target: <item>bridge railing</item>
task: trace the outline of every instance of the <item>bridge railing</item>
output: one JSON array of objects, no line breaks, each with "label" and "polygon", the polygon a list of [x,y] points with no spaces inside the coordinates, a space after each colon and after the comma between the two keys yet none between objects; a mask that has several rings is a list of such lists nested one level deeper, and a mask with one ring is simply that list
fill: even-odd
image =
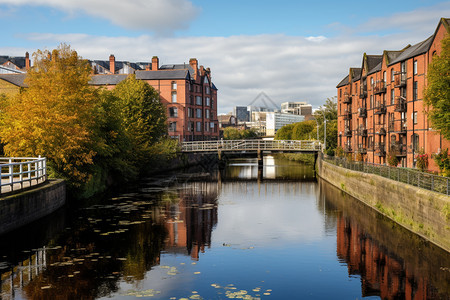
[{"label": "bridge railing", "polygon": [[320,142],[307,140],[303,141],[297,140],[259,140],[255,139],[253,140],[227,140],[205,141],[183,142],[181,146],[182,152],[196,152],[227,151],[263,150],[281,150],[300,151],[321,151],[321,146]]},{"label": "bridge railing", "polygon": [[42,158],[40,157],[36,158],[20,157],[16,158],[8,157],[0,158],[0,194],[17,190],[37,184],[45,182],[47,178],[47,167],[46,158]]}]

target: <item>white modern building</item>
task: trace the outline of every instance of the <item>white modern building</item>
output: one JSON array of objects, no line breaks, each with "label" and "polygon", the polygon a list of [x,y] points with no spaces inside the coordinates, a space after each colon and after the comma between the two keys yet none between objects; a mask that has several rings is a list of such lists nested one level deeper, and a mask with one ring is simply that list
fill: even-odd
[{"label": "white modern building", "polygon": [[281,112],[286,113],[292,114],[305,116],[313,114],[312,113],[312,105],[305,102],[285,102],[281,104]]},{"label": "white modern building", "polygon": [[277,130],[286,125],[300,122],[304,121],[305,117],[301,115],[292,114],[279,112],[267,112],[266,115],[266,136],[273,136],[275,135]]}]

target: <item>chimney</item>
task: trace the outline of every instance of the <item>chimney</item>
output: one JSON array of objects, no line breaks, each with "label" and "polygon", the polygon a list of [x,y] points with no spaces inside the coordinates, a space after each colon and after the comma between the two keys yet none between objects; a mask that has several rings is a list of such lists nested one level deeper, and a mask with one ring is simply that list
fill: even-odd
[{"label": "chimney", "polygon": [[200,76],[204,76],[205,74],[205,70],[203,65],[201,65],[200,68]]},{"label": "chimney", "polygon": [[112,53],[109,58],[110,64],[110,72],[113,74],[115,74],[115,57]]},{"label": "chimney", "polygon": [[149,65],[146,65],[145,69],[146,71],[150,71],[151,69],[151,64],[147,64]]},{"label": "chimney", "polygon": [[29,70],[30,68],[30,63],[29,54],[27,51],[25,54],[25,66],[26,70]]},{"label": "chimney", "polygon": [[153,56],[152,59],[152,66],[151,70],[153,71],[157,71],[159,68],[159,58],[157,56]]},{"label": "chimney", "polygon": [[196,76],[198,72],[198,62],[196,58],[191,58],[189,61],[190,66],[193,68],[194,72],[194,76]]}]

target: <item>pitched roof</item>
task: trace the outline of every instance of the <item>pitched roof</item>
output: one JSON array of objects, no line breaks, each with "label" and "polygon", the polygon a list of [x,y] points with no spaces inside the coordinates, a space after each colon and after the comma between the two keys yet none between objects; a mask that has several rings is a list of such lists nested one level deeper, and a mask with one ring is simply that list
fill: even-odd
[{"label": "pitched roof", "polygon": [[366,55],[367,65],[368,68],[367,73],[372,73],[372,72],[382,61],[382,55]]},{"label": "pitched roof", "polygon": [[180,69],[182,70],[176,69],[178,70],[169,70],[147,71],[136,71],[136,79],[147,80],[153,80],[172,79],[183,79],[190,78],[190,72],[186,69]]},{"label": "pitched roof", "polygon": [[129,74],[107,74],[105,75],[96,75],[92,76],[90,81],[89,82],[90,85],[116,85],[127,78]]},{"label": "pitched roof", "polygon": [[350,68],[350,70],[352,77],[352,82],[358,81],[361,77],[361,73],[362,69],[360,68]]},{"label": "pitched roof", "polygon": [[192,80],[195,80],[194,76],[195,72],[195,71],[191,66],[190,64],[166,64],[168,65],[164,65],[160,66],[159,70],[188,70],[190,74]]},{"label": "pitched roof", "polygon": [[21,73],[23,74],[0,74],[0,79],[4,80],[19,87],[27,87],[27,86],[24,82],[25,79],[27,74],[25,73]]},{"label": "pitched roof", "polygon": [[349,82],[349,75],[348,75],[335,87],[337,88],[347,85]]},{"label": "pitched roof", "polygon": [[22,69],[26,67],[26,61],[25,57],[18,57],[4,56],[0,56],[0,64],[3,64],[9,61],[18,67]]},{"label": "pitched roof", "polygon": [[423,41],[407,48],[403,50],[401,54],[397,56],[397,58],[390,62],[389,66],[390,65],[397,63],[427,52],[428,51],[434,37],[435,36],[430,36],[430,37]]}]

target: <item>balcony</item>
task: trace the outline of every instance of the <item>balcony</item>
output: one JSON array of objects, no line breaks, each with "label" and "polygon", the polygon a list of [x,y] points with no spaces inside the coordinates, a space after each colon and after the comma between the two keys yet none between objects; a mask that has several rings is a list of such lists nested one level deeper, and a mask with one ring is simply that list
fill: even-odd
[{"label": "balcony", "polygon": [[406,119],[397,119],[399,120],[394,120],[389,122],[389,127],[388,125],[389,132],[393,133],[406,134],[407,130],[407,124]]},{"label": "balcony", "polygon": [[402,96],[398,96],[395,98],[395,102],[394,111],[397,112],[406,112],[407,108],[406,98],[405,100]]},{"label": "balcony", "polygon": [[344,120],[348,120],[352,119],[352,113],[350,107],[349,109],[345,109],[344,114]]},{"label": "balcony", "polygon": [[359,117],[363,118],[367,118],[367,109],[365,108],[358,108],[358,113]]},{"label": "balcony", "polygon": [[399,87],[405,87],[406,85],[406,73],[400,72],[396,72],[394,75],[394,85],[396,88]]},{"label": "balcony", "polygon": [[348,94],[350,93],[345,92],[344,94],[344,98],[343,103],[350,104],[352,103],[352,95]]},{"label": "balcony", "polygon": [[404,144],[397,142],[395,142],[391,144],[390,149],[390,153],[392,153],[396,156],[401,157],[405,157],[407,154],[407,149],[406,144]]},{"label": "balcony", "polygon": [[386,82],[382,81],[378,81],[375,83],[374,90],[374,94],[377,94],[386,93]]},{"label": "balcony", "polygon": [[358,135],[362,137],[367,137],[368,133],[366,128],[364,127],[366,126],[360,126],[358,129]]},{"label": "balcony", "polygon": [[352,152],[352,148],[350,144],[346,144],[348,145],[344,145],[344,152]]},{"label": "balcony", "polygon": [[375,114],[377,115],[386,114],[387,109],[385,104],[380,102],[377,102],[375,105]]},{"label": "balcony", "polygon": [[378,135],[385,136],[386,134],[386,129],[384,128],[384,124],[382,125],[377,126],[375,134],[376,133]]},{"label": "balcony", "polygon": [[362,99],[368,98],[367,97],[367,84],[362,84],[360,88],[360,93],[359,97]]},{"label": "balcony", "polygon": [[367,153],[367,149],[364,144],[359,144],[358,147],[358,152],[362,154],[366,154]]},{"label": "balcony", "polygon": [[347,127],[346,127],[344,131],[344,136],[349,137],[353,136],[352,135],[352,131],[351,128]]},{"label": "balcony", "polygon": [[382,157],[386,156],[385,144],[383,143],[376,143],[375,146],[375,155],[378,156]]}]

